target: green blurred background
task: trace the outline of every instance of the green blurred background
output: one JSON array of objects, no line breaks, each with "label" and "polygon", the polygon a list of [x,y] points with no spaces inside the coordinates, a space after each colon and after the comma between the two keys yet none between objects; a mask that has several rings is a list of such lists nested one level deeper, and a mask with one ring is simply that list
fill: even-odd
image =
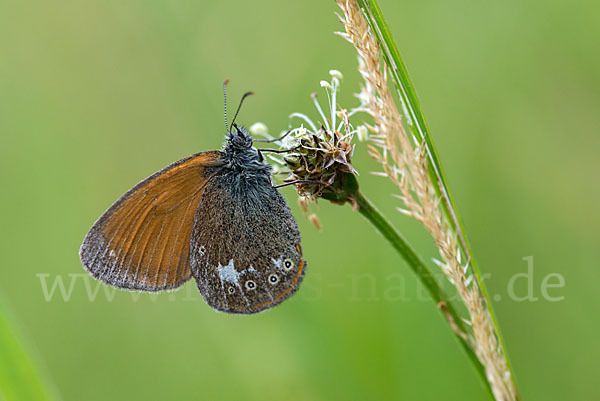
[{"label": "green blurred background", "polygon": [[[0,1],[0,161],[1,173],[0,294],[20,337],[59,400],[271,400],[486,400],[486,394],[475,372],[443,320],[402,261],[366,222],[349,208],[320,203],[317,210],[324,227],[320,233],[307,222],[296,205],[294,189],[283,189],[299,222],[309,268],[299,294],[277,308],[254,316],[219,315],[203,303],[192,281],[178,292],[154,296],[115,292],[85,277],[77,255],[80,243],[93,222],[110,204],[135,183],[171,162],[198,151],[220,148],[223,138],[221,82],[230,78],[230,103],[235,104],[245,90],[255,90],[238,120],[246,125],[262,120],[276,133],[288,126],[288,114],[299,110],[317,118],[309,96],[332,67],[344,72],[340,104],[351,107],[359,83],[353,47],[332,33],[340,29],[333,1],[198,1],[118,0]],[[599,172],[600,80],[600,5],[591,1],[398,1],[382,0],[381,4],[415,84],[475,253],[487,280],[524,400],[600,399],[597,378],[600,355],[598,309],[600,198]],[[378,169],[359,143],[354,159],[364,193],[377,203],[428,260],[437,254],[423,228],[395,212],[391,183],[368,172]],[[538,302],[509,299],[510,277],[527,271],[525,257],[534,256],[532,287]],[[542,298],[541,281],[550,273],[562,274],[566,286],[548,290],[551,296],[565,298],[555,303]],[[68,302],[56,291],[47,302],[41,282],[51,285],[59,276],[73,290]],[[527,294],[526,279],[517,279],[515,293]],[[85,285],[98,294],[91,302]]]}]

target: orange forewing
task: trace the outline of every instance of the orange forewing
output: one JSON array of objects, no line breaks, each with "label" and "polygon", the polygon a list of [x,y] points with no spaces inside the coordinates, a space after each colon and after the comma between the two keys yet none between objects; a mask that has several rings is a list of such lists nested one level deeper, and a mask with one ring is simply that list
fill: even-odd
[{"label": "orange forewing", "polygon": [[92,275],[103,282],[122,288],[156,291],[178,287],[191,277],[189,258],[190,237],[197,207],[205,185],[214,173],[212,167],[219,165],[221,153],[217,151],[210,151],[191,156],[174,163],[141,182],[129,191],[104,213],[94,225],[84,240],[80,253],[83,264]]}]

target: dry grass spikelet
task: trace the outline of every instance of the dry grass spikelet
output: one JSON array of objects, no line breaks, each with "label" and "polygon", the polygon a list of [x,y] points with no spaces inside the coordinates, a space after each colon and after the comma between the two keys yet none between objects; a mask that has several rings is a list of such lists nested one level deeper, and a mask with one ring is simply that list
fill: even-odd
[{"label": "dry grass spikelet", "polygon": [[[469,266],[469,260],[462,261],[460,246],[448,220],[441,208],[441,200],[428,173],[428,151],[424,143],[420,143],[408,134],[388,85],[387,66],[382,61],[380,48],[356,0],[346,0],[337,2],[343,13],[339,17],[346,31],[337,33],[354,45],[359,57],[359,71],[364,81],[359,96],[361,104],[357,110],[364,111],[370,114],[374,122],[370,127],[368,152],[382,167],[381,175],[389,178],[400,191],[397,196],[405,205],[399,211],[418,220],[432,236],[439,250],[441,260],[436,262],[448,279],[457,289],[469,315],[465,320],[473,330],[469,333],[459,333],[470,344],[485,370],[496,400],[509,401],[518,400],[518,396],[486,302]],[[458,330],[457,326],[449,321],[454,330]]]}]

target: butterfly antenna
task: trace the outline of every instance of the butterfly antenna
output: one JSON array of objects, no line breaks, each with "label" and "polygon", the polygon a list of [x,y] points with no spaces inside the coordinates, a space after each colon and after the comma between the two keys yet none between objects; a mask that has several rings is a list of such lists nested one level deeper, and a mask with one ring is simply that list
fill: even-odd
[{"label": "butterfly antenna", "polygon": [[224,112],[225,126],[228,133],[230,133],[229,126],[227,119],[227,95],[226,90],[229,79],[226,79],[223,84],[224,104]]},{"label": "butterfly antenna", "polygon": [[229,130],[230,131],[231,131],[231,127],[233,127],[234,123],[245,99],[249,96],[254,94],[253,92],[249,91],[244,94],[241,99],[238,107],[235,114],[230,127]]}]

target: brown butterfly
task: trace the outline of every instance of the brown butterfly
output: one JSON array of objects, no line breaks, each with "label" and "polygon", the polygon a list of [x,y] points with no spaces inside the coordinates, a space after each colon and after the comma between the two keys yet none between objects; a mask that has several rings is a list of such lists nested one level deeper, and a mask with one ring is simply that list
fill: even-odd
[{"label": "brown butterfly", "polygon": [[255,313],[274,306],[291,296],[298,289],[307,265],[302,256],[299,230],[286,202],[272,182],[271,169],[261,152],[274,150],[254,148],[252,139],[246,129],[235,124],[235,119],[248,92],[243,97],[230,126],[225,118],[227,132],[226,141],[221,150],[202,152],[175,162],[142,181],[122,196],[100,217],[87,234],[80,249],[80,255],[83,265],[96,279],[118,288],[153,292],[178,288],[193,276],[204,299],[215,310],[231,313]]}]

